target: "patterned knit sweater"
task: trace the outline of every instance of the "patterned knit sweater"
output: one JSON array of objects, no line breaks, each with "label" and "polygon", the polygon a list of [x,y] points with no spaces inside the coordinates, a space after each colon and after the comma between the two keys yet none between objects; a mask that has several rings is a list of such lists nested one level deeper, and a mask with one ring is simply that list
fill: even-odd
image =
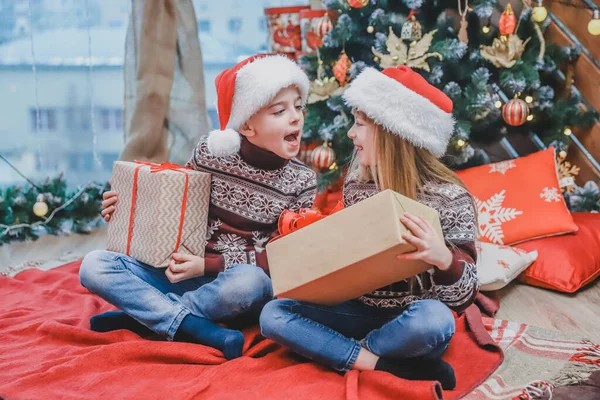
[{"label": "patterned knit sweater", "polygon": [[[379,289],[367,295],[361,296],[359,300],[368,305],[384,308],[389,308],[393,307],[404,308],[414,301],[422,299],[438,299],[455,311],[461,311],[467,307],[473,302],[479,287],[475,266],[477,255],[475,245],[475,216],[470,194],[464,189],[458,185],[446,183],[430,183],[425,185],[422,191],[417,195],[417,201],[438,211],[445,240],[453,254],[453,258],[450,268],[444,272],[434,267],[424,274],[425,279],[417,278],[411,295],[408,279]],[[374,183],[359,183],[351,175],[344,184],[343,196],[344,206],[347,207],[378,193],[379,191]]]},{"label": "patterned knit sweater", "polygon": [[213,276],[235,264],[250,264],[259,266],[268,273],[268,263],[264,247],[269,240],[277,235],[277,223],[281,212],[286,209],[297,211],[301,208],[311,208],[316,194],[316,177],[314,172],[298,160],[286,160],[243,139],[239,153],[228,157],[213,157],[207,148],[206,137],[200,141],[187,165],[196,170],[212,174],[211,191],[207,236],[208,242],[205,255],[205,275]]}]

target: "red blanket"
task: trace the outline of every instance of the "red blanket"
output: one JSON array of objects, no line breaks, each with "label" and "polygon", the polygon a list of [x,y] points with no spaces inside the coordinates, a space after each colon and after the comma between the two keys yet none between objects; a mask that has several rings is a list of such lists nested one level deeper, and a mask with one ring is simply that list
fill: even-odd
[{"label": "red blanket", "polygon": [[[135,334],[125,330],[102,334],[89,331],[89,317],[113,308],[80,286],[78,276],[79,261],[47,272],[32,270],[22,272],[14,278],[0,277],[0,399],[19,399],[77,398],[82,399],[112,398],[177,399],[337,399],[437,399],[442,395],[438,385],[431,382],[409,382],[381,372],[353,372],[343,375],[295,356],[288,350],[260,336],[258,326],[245,330],[246,341],[242,358],[226,362],[218,351],[201,345],[142,339]],[[458,385],[455,390],[442,393],[445,399],[459,398],[483,382],[502,362],[503,356],[483,326],[478,309],[474,307],[457,319],[457,332],[444,358],[455,367]]]}]

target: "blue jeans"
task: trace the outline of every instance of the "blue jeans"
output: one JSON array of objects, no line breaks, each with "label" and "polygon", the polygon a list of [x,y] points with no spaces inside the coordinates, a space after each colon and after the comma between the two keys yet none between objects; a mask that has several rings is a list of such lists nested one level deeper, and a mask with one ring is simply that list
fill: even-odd
[{"label": "blue jeans", "polygon": [[82,285],[92,292],[120,309],[153,331],[164,336],[169,340],[173,340],[175,333],[184,317],[190,314],[216,321],[228,320],[247,312],[258,310],[273,298],[272,285],[270,279],[261,268],[251,265],[235,265],[215,277],[199,277],[172,284],[168,279],[163,268],[159,269],[140,262],[126,255],[114,252],[97,250],[86,255],[80,267],[80,280]]},{"label": "blue jeans", "polygon": [[403,310],[371,307],[355,300],[331,307],[285,299],[272,300],[264,307],[260,317],[261,332],[264,336],[290,348],[299,354],[313,360],[330,366],[339,371],[350,371],[362,347],[379,356],[394,359],[401,359],[418,357],[439,358],[446,349],[455,331],[455,321],[452,313],[447,306],[437,300],[421,300],[414,302]]}]

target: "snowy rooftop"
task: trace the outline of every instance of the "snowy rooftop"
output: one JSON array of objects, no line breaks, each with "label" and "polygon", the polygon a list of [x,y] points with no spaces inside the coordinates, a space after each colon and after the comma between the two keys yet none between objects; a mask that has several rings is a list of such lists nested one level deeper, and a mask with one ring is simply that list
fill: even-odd
[{"label": "snowy rooftop", "polygon": [[[89,50],[91,41],[91,59],[94,66],[119,66],[123,65],[125,46],[126,29],[122,28],[97,27],[91,29],[88,37],[88,30],[75,28],[36,32],[33,36],[33,47],[36,65],[55,66],[89,66]],[[225,42],[203,33],[199,34],[204,63],[235,63],[241,55],[252,55],[255,51],[236,44]],[[9,66],[32,65],[32,44],[30,36],[22,38],[0,45],[0,65]]]}]

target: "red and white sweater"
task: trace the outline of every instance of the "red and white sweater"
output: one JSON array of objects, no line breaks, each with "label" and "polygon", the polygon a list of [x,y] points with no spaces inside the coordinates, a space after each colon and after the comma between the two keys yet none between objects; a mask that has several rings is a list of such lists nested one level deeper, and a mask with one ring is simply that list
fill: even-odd
[{"label": "red and white sweater", "polygon": [[[425,185],[422,191],[418,195],[416,200],[438,211],[445,240],[453,254],[453,260],[449,269],[445,271],[433,267],[425,275],[425,279],[418,278],[411,294],[408,281],[404,280],[379,289],[369,294],[360,297],[359,300],[367,305],[384,308],[404,308],[414,301],[422,299],[438,299],[455,311],[460,311],[466,308],[473,302],[479,287],[476,270],[476,259],[477,255],[475,244],[476,222],[470,194],[463,188],[455,184],[431,182]],[[343,195],[344,206],[348,207],[380,192],[374,183],[358,183],[351,175],[344,184]]]},{"label": "red and white sweater", "polygon": [[213,276],[235,264],[250,264],[259,266],[268,273],[268,264],[265,249],[267,242],[278,234],[277,225],[280,214],[286,209],[297,211],[301,208],[311,208],[316,194],[316,175],[311,169],[296,159],[286,160],[243,139],[239,153],[228,157],[215,157],[209,152],[205,138],[200,141],[187,165],[192,168],[212,175],[207,235],[208,242],[205,255],[205,275]]}]

